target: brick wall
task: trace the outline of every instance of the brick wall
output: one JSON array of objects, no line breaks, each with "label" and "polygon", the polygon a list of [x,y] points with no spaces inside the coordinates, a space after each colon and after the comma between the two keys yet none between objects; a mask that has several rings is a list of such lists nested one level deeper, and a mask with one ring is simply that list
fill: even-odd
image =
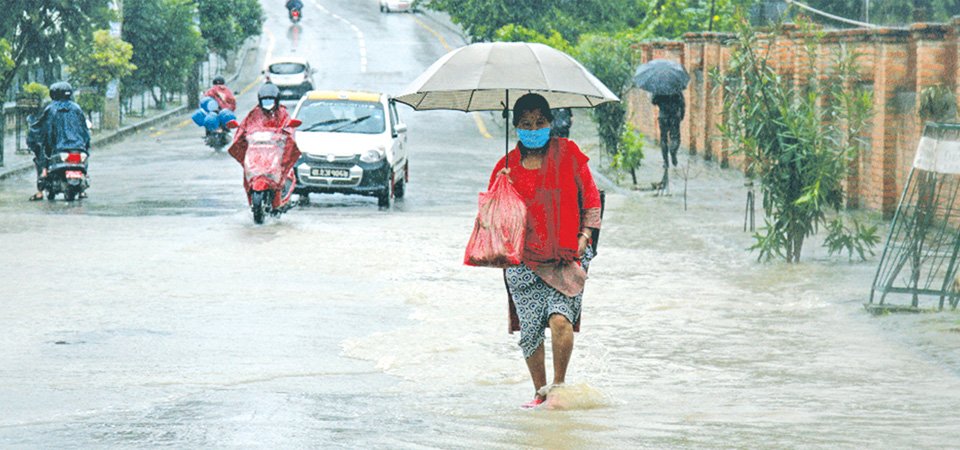
[{"label": "brick wall", "polygon": [[[851,166],[851,174],[845,184],[849,196],[848,205],[878,210],[889,216],[894,212],[909,172],[923,125],[919,117],[919,93],[929,86],[944,85],[953,90],[960,104],[960,44],[960,15],[947,24],[918,23],[906,28],[891,28],[826,31],[816,50],[813,64],[820,72],[820,80],[824,81],[833,72],[834,56],[840,46],[860,54],[858,78],[846,87],[861,86],[872,92],[874,97],[873,116],[865,133],[869,148]],[[725,71],[733,48],[732,35],[720,33],[688,33],[681,42],[655,42],[641,44],[642,63],[656,58],[673,60],[685,66],[692,80],[685,92],[687,115],[681,127],[683,145],[693,154],[734,167],[743,167],[743,157],[728,154],[717,130],[723,101],[722,92],[709,75],[712,70]],[[783,36],[760,35],[757,44],[761,50],[769,52],[772,66],[785,78],[801,86],[809,73],[810,62],[803,45],[804,37],[800,30],[790,27]],[[648,94],[635,89],[627,94],[628,118],[633,126],[655,141],[659,138],[655,109],[650,103]],[[659,163],[659,151],[650,151],[647,156]]]}]

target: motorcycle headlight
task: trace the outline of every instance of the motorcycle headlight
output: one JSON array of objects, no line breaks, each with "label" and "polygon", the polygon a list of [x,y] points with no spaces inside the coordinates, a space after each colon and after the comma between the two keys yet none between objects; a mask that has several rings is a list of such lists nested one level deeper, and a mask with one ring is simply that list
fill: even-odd
[{"label": "motorcycle headlight", "polygon": [[385,155],[383,151],[379,149],[370,149],[363,153],[360,157],[360,161],[367,163],[374,163],[379,161],[383,159]]}]

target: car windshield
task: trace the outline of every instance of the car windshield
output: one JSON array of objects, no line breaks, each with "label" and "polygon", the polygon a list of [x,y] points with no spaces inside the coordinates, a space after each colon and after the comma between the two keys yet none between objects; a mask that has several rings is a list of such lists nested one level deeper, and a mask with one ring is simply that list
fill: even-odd
[{"label": "car windshield", "polygon": [[298,63],[275,63],[269,66],[270,73],[275,74],[284,75],[304,73],[305,69],[305,65]]},{"label": "car windshield", "polygon": [[351,132],[352,133],[375,134],[382,133],[385,129],[385,117],[382,105],[378,102],[367,102],[336,100],[315,100],[306,102],[299,109],[295,117],[304,123],[297,131]]}]

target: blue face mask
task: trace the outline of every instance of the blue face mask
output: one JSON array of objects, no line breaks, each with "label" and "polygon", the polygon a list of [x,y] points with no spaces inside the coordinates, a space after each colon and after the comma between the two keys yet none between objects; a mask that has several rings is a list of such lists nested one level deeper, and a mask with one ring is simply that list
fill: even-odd
[{"label": "blue face mask", "polygon": [[549,140],[551,129],[549,126],[541,129],[533,130],[517,129],[518,136],[523,146],[529,149],[537,149],[545,146]]},{"label": "blue face mask", "polygon": [[260,104],[261,108],[268,110],[272,110],[275,106],[276,100],[272,98],[265,98],[260,100]]}]

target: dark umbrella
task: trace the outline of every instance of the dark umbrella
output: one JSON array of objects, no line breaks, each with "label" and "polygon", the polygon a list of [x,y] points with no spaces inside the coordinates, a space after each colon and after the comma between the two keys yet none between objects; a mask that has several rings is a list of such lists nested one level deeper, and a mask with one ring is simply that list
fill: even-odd
[{"label": "dark umbrella", "polygon": [[689,81],[689,76],[683,67],[678,63],[674,61],[661,59],[654,59],[638,67],[633,78],[635,85],[640,88],[649,92],[654,95],[668,95],[681,93],[686,87]]}]

